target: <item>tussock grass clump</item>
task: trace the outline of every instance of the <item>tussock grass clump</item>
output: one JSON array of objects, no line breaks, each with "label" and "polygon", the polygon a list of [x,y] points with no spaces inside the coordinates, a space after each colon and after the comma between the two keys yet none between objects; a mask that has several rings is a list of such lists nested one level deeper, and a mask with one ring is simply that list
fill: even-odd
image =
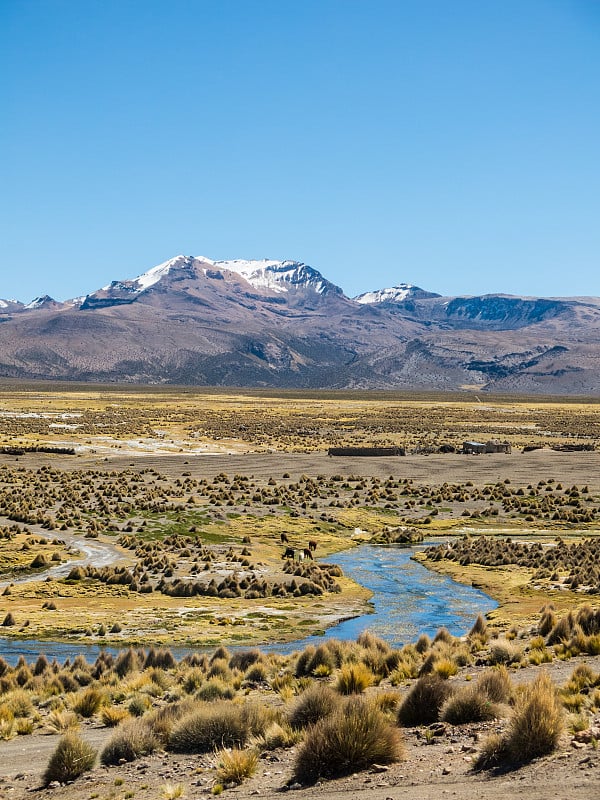
[{"label": "tussock grass clump", "polygon": [[495,735],[487,739],[475,764],[475,769],[485,769],[494,767],[504,762],[525,763],[537,757],[545,755],[553,751],[557,745],[564,726],[562,710],[555,688],[548,674],[543,671],[532,683],[522,688],[518,695],[513,715],[507,730],[502,736]]},{"label": "tussock grass clump", "polygon": [[518,646],[507,640],[502,641],[498,640],[490,648],[490,655],[489,659],[491,664],[509,664],[514,663],[520,660],[522,655],[522,649]]},{"label": "tussock grass clump", "polygon": [[517,703],[507,735],[507,744],[508,750],[514,759],[526,761],[552,751],[556,746],[563,729],[563,719],[560,704],[553,684],[548,674],[543,671],[524,691]]},{"label": "tussock grass clump", "polygon": [[209,702],[228,699],[233,699],[236,693],[234,687],[230,684],[217,677],[213,677],[201,686],[196,695],[198,700]]},{"label": "tussock grass clump", "polygon": [[296,729],[302,729],[314,724],[340,707],[341,698],[329,686],[314,683],[299,696],[289,714],[289,721],[291,726]]},{"label": "tussock grass clump", "polygon": [[499,666],[488,669],[481,674],[476,683],[476,688],[485,695],[488,699],[494,703],[505,703],[509,702],[513,691],[510,677],[508,671],[504,665]]},{"label": "tussock grass clump", "polygon": [[106,727],[115,727],[118,725],[130,716],[129,711],[122,707],[110,705],[112,706],[106,706],[102,708],[100,716],[102,723]]},{"label": "tussock grass clump", "polygon": [[381,711],[363,697],[352,697],[332,714],[316,723],[308,732],[298,752],[294,768],[294,779],[302,783],[313,783],[320,778],[330,778],[352,773],[376,764],[387,764],[400,760],[403,753],[401,738],[398,729],[387,721]]},{"label": "tussock grass clump", "polygon": [[481,613],[477,616],[476,620],[468,634],[468,638],[477,638],[484,641],[488,638],[488,634],[487,623],[485,619]]},{"label": "tussock grass clump", "polygon": [[443,656],[433,662],[433,672],[441,677],[445,679],[457,674],[459,668],[457,663],[453,658],[449,657]]},{"label": "tussock grass clump", "polygon": [[430,724],[439,720],[439,713],[444,703],[452,693],[452,686],[437,674],[432,674],[419,678],[404,697],[398,710],[397,719],[399,725],[407,727]]},{"label": "tussock grass clump", "polygon": [[73,699],[71,705],[74,712],[85,718],[91,718],[100,708],[106,701],[106,696],[104,692],[97,688],[93,687],[89,687],[76,695]]},{"label": "tussock grass clump", "polygon": [[159,740],[147,723],[139,718],[125,721],[119,725],[103,749],[100,758],[102,765],[118,765],[122,760],[130,762],[155,751],[159,746]]},{"label": "tussock grass clump", "polygon": [[83,740],[75,733],[69,732],[62,737],[50,758],[43,776],[45,786],[54,781],[64,783],[72,781],[93,768],[96,760],[96,750]]},{"label": "tussock grass clump", "polygon": [[162,744],[166,745],[171,732],[174,726],[183,716],[192,712],[198,706],[191,698],[187,698],[182,701],[174,702],[151,711],[144,719],[144,720],[151,728]]},{"label": "tussock grass clump", "polygon": [[494,719],[500,716],[500,707],[494,703],[481,691],[476,686],[459,688],[446,700],[440,711],[440,719],[454,725],[460,725],[472,722],[479,722]]},{"label": "tussock grass clump", "polygon": [[275,721],[268,725],[262,734],[253,738],[252,743],[261,751],[269,751],[281,748],[288,748],[298,744],[301,740],[303,735],[301,730],[292,728],[288,723]]},{"label": "tussock grass clump", "polygon": [[375,682],[375,677],[370,669],[364,663],[348,663],[342,665],[339,671],[335,687],[339,693],[345,695],[362,693]]},{"label": "tussock grass clump", "polygon": [[231,749],[224,749],[217,753],[217,771],[216,776],[219,781],[226,785],[231,784],[239,785],[247,778],[251,777],[255,773],[258,762],[258,752],[252,748],[246,750],[235,747]]},{"label": "tussock grass clump", "polygon": [[34,712],[34,708],[31,696],[25,689],[15,689],[6,693],[2,706],[8,710],[16,718],[25,718],[31,716]]},{"label": "tussock grass clump", "polygon": [[46,728],[49,733],[64,733],[78,729],[81,725],[77,716],[74,712],[54,710],[50,713],[46,721]]},{"label": "tussock grass clump", "polygon": [[249,733],[249,724],[243,707],[226,702],[215,702],[200,705],[195,709],[181,718],[172,728],[168,741],[169,750],[180,753],[202,753],[211,751],[215,746],[227,747],[242,746],[246,743]]}]

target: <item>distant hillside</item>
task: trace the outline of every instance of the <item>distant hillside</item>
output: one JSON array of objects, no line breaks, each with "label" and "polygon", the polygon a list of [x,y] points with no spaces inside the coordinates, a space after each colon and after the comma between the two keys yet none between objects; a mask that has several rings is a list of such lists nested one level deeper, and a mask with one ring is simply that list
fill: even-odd
[{"label": "distant hillside", "polygon": [[4,377],[58,379],[83,381],[312,388],[350,388],[455,389],[463,387],[500,392],[595,395],[600,391],[600,298],[525,298],[499,294],[476,297],[445,297],[404,283],[351,298],[314,268],[296,261],[215,261],[202,257],[177,256],[132,280],[114,280],[89,295],[61,303],[44,294],[27,304],[0,299],[0,375]]}]

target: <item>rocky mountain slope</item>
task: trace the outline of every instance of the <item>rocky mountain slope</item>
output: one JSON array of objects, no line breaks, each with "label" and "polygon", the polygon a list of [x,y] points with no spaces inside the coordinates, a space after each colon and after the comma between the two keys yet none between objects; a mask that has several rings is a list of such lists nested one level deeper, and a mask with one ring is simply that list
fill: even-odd
[{"label": "rocky mountain slope", "polygon": [[595,394],[600,390],[600,298],[526,298],[501,295],[449,298],[406,284],[350,298],[315,269],[298,261],[215,261],[202,257],[177,256],[132,280],[116,280],[89,295],[62,303],[44,295],[27,304],[0,300],[0,376],[91,381],[315,388],[475,389],[505,392]]}]

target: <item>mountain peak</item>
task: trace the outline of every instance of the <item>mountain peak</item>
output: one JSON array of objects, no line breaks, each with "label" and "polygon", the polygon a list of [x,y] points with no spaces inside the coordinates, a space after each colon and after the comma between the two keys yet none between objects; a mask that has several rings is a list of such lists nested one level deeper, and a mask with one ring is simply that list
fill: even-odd
[{"label": "mountain peak", "polygon": [[414,285],[406,283],[401,283],[395,286],[361,294],[353,299],[360,304],[368,304],[391,303],[395,304],[402,303],[410,299],[419,299],[439,297],[440,295],[426,291]]},{"label": "mountain peak", "polygon": [[193,273],[199,271],[206,275],[207,270],[222,272],[230,272],[240,276],[256,289],[280,293],[296,288],[309,288],[320,294],[331,292],[342,293],[340,289],[325,279],[319,271],[303,263],[291,260],[278,261],[269,259],[251,260],[240,259],[224,260],[214,260],[204,256],[189,256],[179,255],[149,270],[126,284],[132,284],[133,291],[140,292],[150,288],[174,270],[186,269]]}]

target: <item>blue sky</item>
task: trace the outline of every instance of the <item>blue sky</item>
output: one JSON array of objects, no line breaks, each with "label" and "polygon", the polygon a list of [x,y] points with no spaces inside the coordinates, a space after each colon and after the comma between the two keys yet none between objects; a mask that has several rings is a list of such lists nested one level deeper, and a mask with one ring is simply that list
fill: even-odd
[{"label": "blue sky", "polygon": [[600,3],[592,0],[99,0],[0,0],[0,297],[27,300],[43,292],[62,300],[91,291],[113,279],[130,278],[179,253],[215,258],[290,258],[310,263],[350,295],[407,281],[444,294],[499,292],[544,295],[600,295]]}]

